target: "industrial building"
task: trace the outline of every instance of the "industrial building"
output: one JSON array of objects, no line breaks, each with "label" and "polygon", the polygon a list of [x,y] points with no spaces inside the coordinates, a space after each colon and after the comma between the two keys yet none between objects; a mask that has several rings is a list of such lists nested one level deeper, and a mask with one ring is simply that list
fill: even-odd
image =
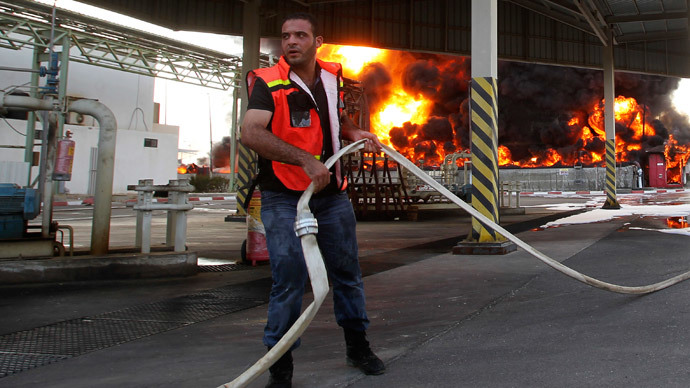
[{"label": "industrial building", "polygon": [[[66,94],[72,102],[82,98],[99,100],[113,111],[118,124],[113,193],[127,193],[127,185],[135,183],[140,179],[152,179],[163,182],[176,178],[178,127],[160,124],[154,121],[158,114],[154,110],[153,92],[154,78],[80,63],[71,63]],[[69,132],[75,144],[71,179],[61,185],[58,192],[91,196],[95,194],[95,174],[98,151],[97,146],[99,134],[98,124],[93,117],[71,112],[66,118],[64,129],[65,133]],[[29,178],[26,165],[24,148],[26,141],[26,111],[23,120],[18,118],[22,114],[18,112],[13,117],[0,121],[0,144],[6,146],[1,155],[0,181],[25,186],[35,180],[39,169],[38,165],[33,166]],[[21,50],[0,49],[2,53],[2,66],[18,69],[31,69],[32,50]],[[2,74],[2,90],[11,90],[14,86],[25,85],[30,81],[30,73],[5,70]],[[24,91],[18,87],[14,93]]]}]

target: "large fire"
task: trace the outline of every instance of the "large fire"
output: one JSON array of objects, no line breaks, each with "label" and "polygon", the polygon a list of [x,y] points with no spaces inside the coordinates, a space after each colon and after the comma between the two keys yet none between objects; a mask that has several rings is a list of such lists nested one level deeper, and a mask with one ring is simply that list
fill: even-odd
[{"label": "large fire", "polygon": [[[381,141],[391,146],[410,159],[426,166],[440,165],[447,154],[470,149],[466,95],[470,76],[467,58],[411,53],[361,47],[325,45],[319,50],[318,58],[342,63],[345,77],[363,81],[365,85],[373,83],[375,91],[369,97],[371,131],[377,134]],[[563,112],[565,125],[541,123],[545,127],[551,126],[558,127],[550,135],[540,146],[509,143],[499,145],[498,154],[500,167],[537,167],[582,165],[589,166],[603,166],[605,162],[605,149],[604,100],[594,100],[581,108],[581,112]],[[617,163],[639,160],[647,140],[657,134],[652,115],[646,106],[640,104],[633,98],[618,96],[615,101]],[[682,167],[687,162],[690,149],[670,136],[665,143],[667,164],[671,182],[679,182]],[[549,146],[554,138],[557,143],[561,137],[567,137],[570,142],[567,146]],[[450,89],[461,90],[461,96],[448,94]],[[499,134],[502,127],[499,119]]]},{"label": "large fire", "polygon": [[[427,121],[429,114],[430,102],[420,96],[412,96],[403,89],[401,78],[391,79],[392,83],[389,87],[390,92],[383,104],[378,104],[370,113],[371,130],[375,133],[384,144],[391,145],[390,130],[395,127],[402,127],[405,123],[422,124]],[[322,59],[341,63],[343,67],[343,73],[346,78],[359,79],[367,64],[378,63],[393,64],[393,71],[401,72],[401,68],[395,69],[395,63],[402,63],[395,59],[402,53],[394,51],[373,48],[331,45],[327,44],[320,49],[318,56]]]}]

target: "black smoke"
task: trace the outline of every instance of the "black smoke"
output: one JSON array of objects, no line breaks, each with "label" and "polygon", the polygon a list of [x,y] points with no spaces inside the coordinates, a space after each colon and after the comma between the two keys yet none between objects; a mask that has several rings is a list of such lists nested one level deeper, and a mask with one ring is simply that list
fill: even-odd
[{"label": "black smoke", "polygon": [[231,140],[230,136],[224,136],[221,141],[213,144],[212,150],[213,168],[229,167],[230,165]]},{"label": "black smoke", "polygon": [[[601,105],[603,94],[603,72],[595,70],[499,61],[498,74],[498,143],[508,148],[514,161],[524,162],[554,149],[565,158],[562,164],[589,163],[581,159],[584,151],[604,154],[605,138],[590,128],[589,122],[596,119],[593,115],[594,108]],[[470,64],[469,58],[422,54],[405,53],[399,57],[389,57],[390,63],[370,63],[359,77],[363,83],[370,102],[370,111],[375,112],[390,95],[398,77],[405,93],[432,101],[433,106],[427,123],[416,125],[409,122],[390,130],[391,143],[398,149],[413,148],[417,159],[433,157],[433,153],[442,149],[444,153],[468,149],[470,145],[469,98]],[[644,151],[663,144],[672,135],[681,144],[690,144],[690,125],[687,118],[674,110],[670,96],[678,86],[678,78],[617,72],[615,76],[616,96],[634,97],[643,110],[645,121],[657,133],[645,135],[641,142],[642,151],[630,153],[631,158],[642,161]],[[619,123],[616,129],[619,136],[628,141],[635,141],[628,123]],[[583,133],[594,135],[593,139],[585,143],[582,139]],[[390,69],[400,69],[398,75]],[[571,123],[574,117],[578,123]]]},{"label": "black smoke", "polygon": [[[580,139],[579,133],[591,119],[592,107],[600,105],[604,93],[602,72],[594,70],[509,62],[499,62],[499,144],[505,144],[512,152],[513,160],[520,161],[519,156],[528,157],[523,148],[551,148],[568,157],[565,163],[570,165],[578,156],[577,143]],[[671,133],[684,144],[690,143],[690,125],[685,117],[676,112],[671,101],[672,92],[678,87],[679,78],[617,72],[615,76],[615,96],[633,97],[642,108],[646,124],[655,130],[656,134],[645,136],[640,140],[633,139],[630,123],[616,122],[616,135],[628,142],[641,144],[643,150],[629,154],[631,161],[642,162],[645,150],[664,144]],[[588,149],[603,150],[605,140],[599,136],[594,144],[588,145]],[[580,120],[578,125],[568,125],[569,120],[575,116]]]}]

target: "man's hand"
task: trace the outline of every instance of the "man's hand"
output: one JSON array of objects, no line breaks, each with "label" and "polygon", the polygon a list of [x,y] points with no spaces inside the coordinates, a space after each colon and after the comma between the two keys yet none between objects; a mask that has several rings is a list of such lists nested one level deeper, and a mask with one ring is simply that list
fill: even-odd
[{"label": "man's hand", "polygon": [[309,178],[313,181],[314,185],[314,193],[317,193],[328,185],[330,181],[330,176],[331,174],[326,165],[319,161],[309,154],[308,156],[301,165],[302,168]]},{"label": "man's hand", "polygon": [[367,139],[364,148],[364,152],[372,152],[377,153],[382,151],[382,145],[376,135],[370,132],[365,131],[357,129],[357,130],[350,133],[348,140],[357,141],[363,139]]}]

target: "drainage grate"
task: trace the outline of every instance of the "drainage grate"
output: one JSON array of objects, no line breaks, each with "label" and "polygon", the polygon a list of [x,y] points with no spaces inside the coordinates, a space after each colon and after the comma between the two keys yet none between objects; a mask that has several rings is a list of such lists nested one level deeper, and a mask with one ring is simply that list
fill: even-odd
[{"label": "drainage grate", "polygon": [[223,315],[257,306],[267,302],[272,279],[268,278],[242,284],[222,287],[184,296],[92,316],[74,319],[32,329],[0,336],[0,378],[26,370],[145,337],[200,322]]},{"label": "drainage grate", "polygon": [[5,377],[10,374],[38,367],[39,366],[47,365],[69,357],[64,356],[46,355],[16,354],[8,354],[0,353],[0,378]]},{"label": "drainage grate", "polygon": [[197,267],[199,272],[227,272],[245,270],[251,269],[252,267],[248,265],[240,264],[225,264],[221,265],[200,265]]}]

